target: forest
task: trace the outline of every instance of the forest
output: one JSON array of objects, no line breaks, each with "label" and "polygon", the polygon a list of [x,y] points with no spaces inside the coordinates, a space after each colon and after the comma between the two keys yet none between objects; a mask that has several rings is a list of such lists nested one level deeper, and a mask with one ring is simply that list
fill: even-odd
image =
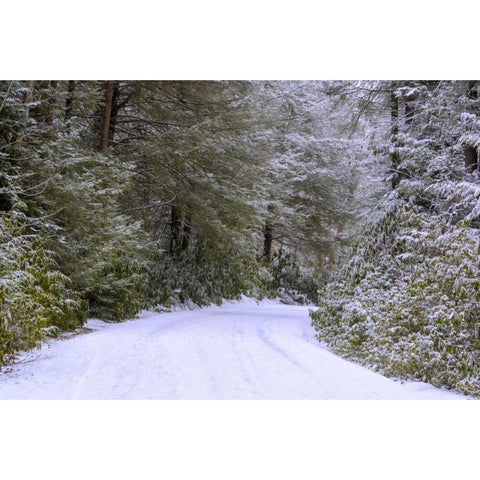
[{"label": "forest", "polygon": [[392,378],[420,381],[480,397],[480,177],[478,155],[480,144],[480,81],[399,80],[391,81],[81,81],[0,81],[0,364],[8,364],[14,356],[64,332],[76,332],[90,317],[116,322],[133,318],[140,312],[182,305],[202,307],[245,296],[257,299],[276,298],[287,304],[311,305],[310,317],[318,339],[334,352]]}]

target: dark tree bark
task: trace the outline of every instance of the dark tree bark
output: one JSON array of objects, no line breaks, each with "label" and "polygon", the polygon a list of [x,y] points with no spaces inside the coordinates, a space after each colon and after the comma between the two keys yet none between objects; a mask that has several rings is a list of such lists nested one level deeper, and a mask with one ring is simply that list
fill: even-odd
[{"label": "dark tree bark", "polygon": [[470,80],[469,82],[468,80],[467,90],[467,94],[470,99],[476,100],[478,97],[478,81],[474,80]]},{"label": "dark tree bark", "polygon": [[478,153],[476,148],[470,145],[465,147],[464,151],[465,159],[465,166],[469,172],[472,172],[478,169]]},{"label": "dark tree bark", "polygon": [[[465,162],[465,167],[469,172],[473,172],[479,169],[478,160],[478,153],[477,148],[472,145],[467,145],[464,150]],[[467,95],[469,99],[474,100],[478,100],[478,85],[477,81],[468,81],[467,86]]]},{"label": "dark tree bark", "polygon": [[58,81],[50,81],[49,84],[47,102],[48,100],[47,112],[46,119],[47,123],[53,123],[54,117],[54,110],[57,103],[57,93]]},{"label": "dark tree bark", "polygon": [[398,171],[400,163],[400,158],[398,152],[396,151],[397,143],[397,138],[399,130],[398,124],[399,110],[399,103],[398,98],[395,93],[397,86],[396,82],[392,82],[390,89],[390,103],[391,125],[391,145],[393,150],[390,156],[391,164],[391,169],[393,174],[392,179],[392,188],[396,188],[396,187],[400,181],[400,175]]},{"label": "dark tree bark", "polygon": [[273,236],[273,229],[272,225],[270,221],[267,221],[265,225],[264,234],[264,250],[263,254],[265,262],[269,264],[270,264],[271,260],[271,255]]},{"label": "dark tree bark", "polygon": [[65,105],[65,121],[68,121],[72,117],[72,113],[74,96],[74,91],[76,83],[75,81],[68,81],[67,91],[67,95]]},{"label": "dark tree bark", "polygon": [[272,252],[272,247],[274,231],[275,209],[274,205],[269,204],[267,208],[268,216],[265,223],[264,230],[263,254],[264,260],[267,264],[271,264]]},{"label": "dark tree bark", "polygon": [[109,142],[112,142],[115,134],[115,130],[117,122],[118,113],[120,108],[119,97],[120,90],[118,81],[115,81],[113,87],[112,100],[111,119],[110,117],[109,133],[108,138]]},{"label": "dark tree bark", "polygon": [[172,205],[171,209],[170,228],[170,238],[169,253],[173,256],[178,256],[181,246],[181,236],[182,218],[180,210],[176,205]]},{"label": "dark tree bark", "polygon": [[112,81],[105,81],[105,102],[103,112],[103,116],[101,129],[100,142],[97,150],[101,153],[106,154],[108,146],[110,123],[112,109],[113,89],[114,86]]}]

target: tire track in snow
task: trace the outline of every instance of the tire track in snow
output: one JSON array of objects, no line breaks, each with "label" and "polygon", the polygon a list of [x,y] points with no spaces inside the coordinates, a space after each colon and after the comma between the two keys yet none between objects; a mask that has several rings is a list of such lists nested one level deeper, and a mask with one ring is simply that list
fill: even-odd
[{"label": "tire track in snow", "polygon": [[71,399],[81,399],[86,397],[85,393],[88,392],[86,388],[88,384],[90,378],[93,374],[97,368],[100,357],[100,351],[98,347],[94,341],[95,347],[94,356],[89,362],[87,368],[81,376],[75,383],[71,395]]},{"label": "tire track in snow", "polygon": [[257,328],[257,334],[261,341],[266,345],[272,350],[285,359],[300,369],[306,371],[305,367],[303,366],[294,358],[287,352],[283,348],[279,347],[272,342],[268,337],[265,331],[264,325],[269,320],[265,320],[261,325],[261,326]]},{"label": "tire track in snow", "polygon": [[250,390],[250,393],[256,397],[260,397],[260,391],[258,386],[248,369],[246,364],[251,360],[251,356],[245,344],[245,334],[243,330],[237,322],[235,333],[233,347],[236,354],[236,358],[242,378],[244,379]]}]

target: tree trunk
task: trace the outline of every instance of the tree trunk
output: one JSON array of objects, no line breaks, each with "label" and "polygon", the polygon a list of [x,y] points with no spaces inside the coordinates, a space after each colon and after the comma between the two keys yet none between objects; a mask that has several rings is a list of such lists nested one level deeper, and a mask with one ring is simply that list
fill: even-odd
[{"label": "tree trunk", "polygon": [[182,239],[181,248],[182,252],[188,251],[187,250],[189,246],[191,230],[191,219],[189,214],[187,214],[183,223]]},{"label": "tree trunk", "polygon": [[73,103],[74,95],[74,91],[76,82],[74,81],[68,81],[67,94],[65,105],[65,121],[68,122],[72,116]]},{"label": "tree trunk", "polygon": [[33,91],[35,83],[35,81],[28,81],[26,86],[26,90],[24,92],[23,99],[23,103],[26,105],[25,110],[25,115],[27,119],[29,116],[29,108],[27,104],[31,103],[33,99]]},{"label": "tree trunk", "polygon": [[103,154],[106,154],[108,146],[109,134],[110,123],[112,107],[113,89],[113,81],[105,81],[105,103],[103,111],[103,115],[101,131],[100,142],[98,147],[98,151]]},{"label": "tree trunk", "polygon": [[275,214],[275,208],[273,204],[269,204],[267,208],[268,215],[265,223],[264,230],[264,247],[263,254],[264,260],[267,264],[271,264],[272,248],[273,237]]},{"label": "tree trunk", "polygon": [[469,98],[474,100],[478,98],[478,86],[477,84],[478,82],[474,80],[470,80],[472,81],[468,81],[467,89],[467,93],[468,97]]},{"label": "tree trunk", "polygon": [[390,98],[391,120],[391,136],[390,141],[391,143],[392,153],[390,154],[392,175],[392,188],[396,188],[400,180],[400,176],[398,170],[400,163],[400,158],[398,152],[395,150],[397,146],[397,138],[399,130],[398,124],[399,108],[399,103],[398,98],[395,93],[397,86],[396,82],[392,82],[390,89]]},{"label": "tree trunk", "polygon": [[112,100],[111,119],[110,117],[109,133],[108,138],[109,142],[112,142],[114,137],[118,114],[120,106],[119,103],[119,91],[120,93],[119,85],[119,81],[115,82],[114,81]]},{"label": "tree trunk", "polygon": [[170,238],[169,253],[173,256],[177,256],[179,252],[181,243],[181,213],[179,209],[173,204],[171,208],[170,231]]},{"label": "tree trunk", "polygon": [[[478,160],[478,152],[476,148],[472,145],[467,145],[464,150],[465,162],[465,166],[468,171],[473,172],[479,169]],[[473,100],[477,100],[478,96],[478,88],[477,81],[468,81],[467,86],[467,95],[469,99]]]},{"label": "tree trunk", "polygon": [[[415,95],[410,95],[409,97],[405,99],[405,125],[408,127],[412,122],[415,112]],[[406,84],[410,87],[414,87],[416,83],[412,82]]]},{"label": "tree trunk", "polygon": [[267,220],[264,231],[264,250],[263,255],[266,263],[270,265],[271,259],[271,253],[273,237],[273,228],[271,222]]},{"label": "tree trunk", "polygon": [[54,109],[57,102],[57,93],[58,81],[49,81],[48,98],[48,104],[47,111],[46,120],[49,124],[53,123],[54,117]]},{"label": "tree trunk", "polygon": [[[29,105],[33,99],[33,94],[35,83],[35,81],[26,81],[26,88],[23,94],[23,99],[22,99],[24,106],[25,110],[25,121],[30,117],[30,109]],[[23,136],[25,135],[25,131],[15,136],[14,141],[15,148],[21,148],[23,141]],[[26,123],[24,124],[24,131],[27,128]]]},{"label": "tree trunk", "polygon": [[477,171],[478,167],[478,153],[476,148],[472,146],[466,146],[464,150],[465,160],[465,166],[469,172]]}]

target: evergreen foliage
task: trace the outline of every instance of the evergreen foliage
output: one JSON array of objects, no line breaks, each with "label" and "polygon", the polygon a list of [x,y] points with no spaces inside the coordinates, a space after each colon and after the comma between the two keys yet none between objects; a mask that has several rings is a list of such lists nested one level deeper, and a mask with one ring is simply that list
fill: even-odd
[{"label": "evergreen foliage", "polygon": [[422,380],[438,386],[446,386],[479,396],[480,350],[478,314],[479,270],[479,244],[477,231],[469,227],[467,222],[451,226],[446,216],[433,215],[397,198],[388,200],[382,213],[368,225],[367,232],[355,248],[351,258],[336,280],[326,285],[319,294],[319,309],[312,314],[313,324],[319,331],[319,338],[326,341],[336,352],[366,364],[390,376]]},{"label": "evergreen foliage", "polygon": [[71,282],[56,266],[53,253],[47,250],[42,243],[40,235],[27,233],[28,229],[25,217],[21,215],[3,215],[0,221],[0,364],[7,355],[11,355],[19,350],[33,347],[40,340],[64,330],[73,330],[84,322],[87,312],[85,303],[81,299],[71,288]]},{"label": "evergreen foliage", "polygon": [[268,282],[267,279],[262,280],[266,287],[268,296],[272,297],[279,296],[290,296],[294,303],[314,303],[318,293],[318,281],[310,275],[308,271],[306,272],[301,267],[297,256],[281,249],[274,254],[271,265],[271,277]]},{"label": "evergreen foliage", "polygon": [[414,82],[409,86],[396,85],[395,96],[405,99],[403,114],[388,151],[396,153],[393,175],[395,189],[387,195],[366,223],[362,235],[345,264],[330,282],[324,285],[319,294],[319,309],[311,314],[313,324],[319,332],[319,339],[326,341],[335,351],[394,377],[416,379],[459,390],[476,396],[480,396],[480,350],[478,317],[479,275],[478,199],[480,194],[477,173],[472,171],[465,159],[464,142],[473,142],[473,126],[468,136],[461,133],[465,128],[465,109],[474,109],[476,100],[468,99],[464,82]]},{"label": "evergreen foliage", "polygon": [[194,251],[190,251],[179,258],[173,259],[164,251],[158,253],[158,257],[147,267],[148,277],[146,284],[146,297],[150,306],[160,305],[169,306],[191,302],[203,306],[213,303],[220,305],[223,299],[239,299],[241,294],[262,298],[267,293],[261,282],[261,264],[253,257],[249,257],[248,254],[232,250],[209,258],[199,247]]}]

